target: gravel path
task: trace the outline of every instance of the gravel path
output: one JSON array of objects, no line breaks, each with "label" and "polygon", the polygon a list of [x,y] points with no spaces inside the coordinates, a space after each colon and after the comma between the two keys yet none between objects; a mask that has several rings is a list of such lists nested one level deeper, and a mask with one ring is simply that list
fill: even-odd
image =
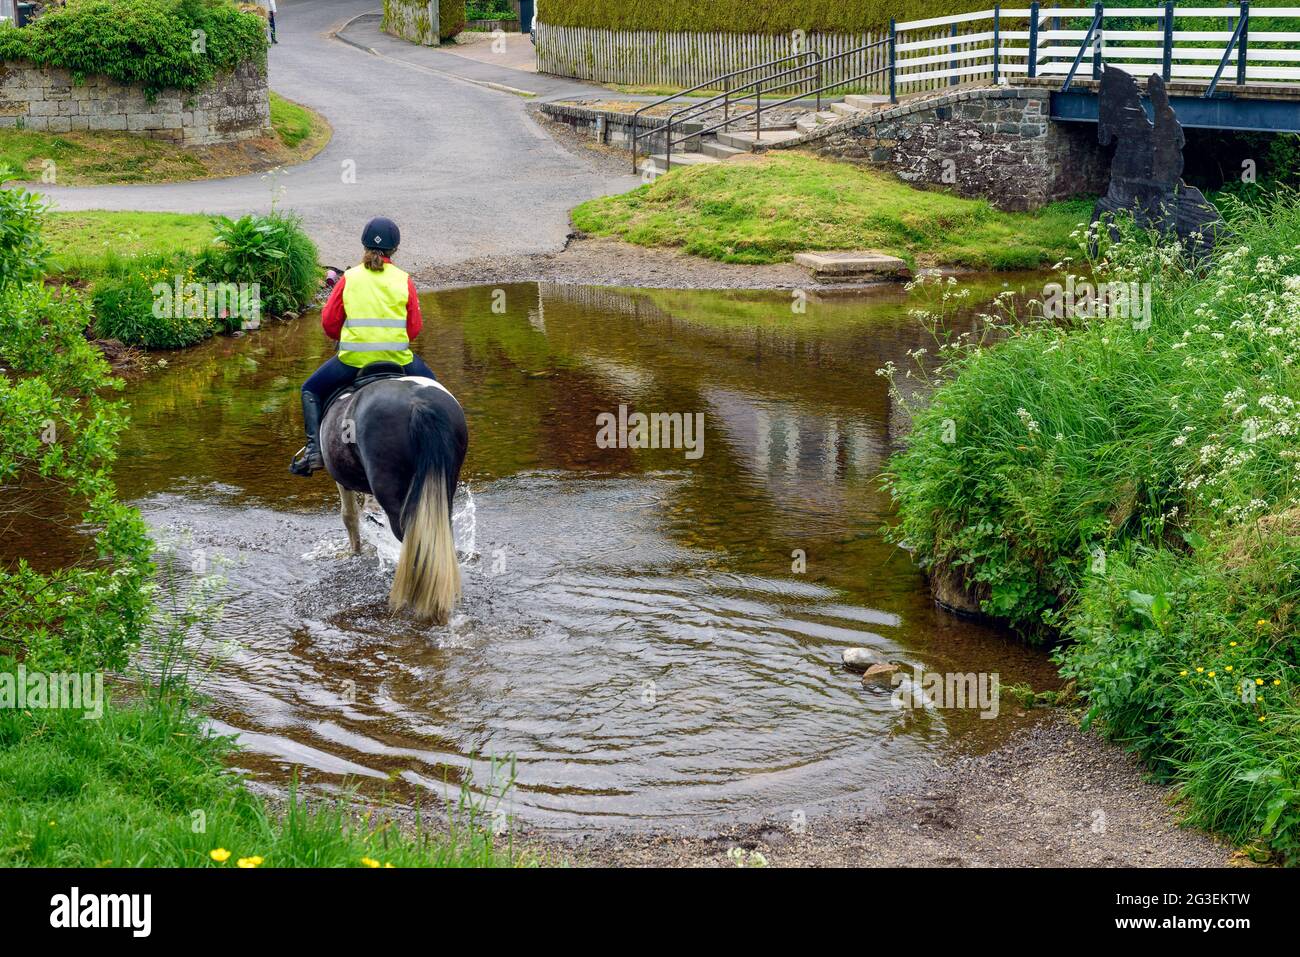
[{"label": "gravel path", "polygon": [[617,835],[556,846],[554,853],[582,866],[735,867],[727,853],[734,848],[761,853],[769,866],[936,867],[1216,867],[1230,864],[1232,849],[1202,833],[1178,826],[1168,790],[1147,781],[1137,761],[1092,734],[1081,733],[1065,716],[1053,716],[989,755],[960,758],[939,769],[918,785],[883,795],[880,807],[834,818],[809,820],[803,833],[795,833],[788,820],[734,829],[703,837]]}]

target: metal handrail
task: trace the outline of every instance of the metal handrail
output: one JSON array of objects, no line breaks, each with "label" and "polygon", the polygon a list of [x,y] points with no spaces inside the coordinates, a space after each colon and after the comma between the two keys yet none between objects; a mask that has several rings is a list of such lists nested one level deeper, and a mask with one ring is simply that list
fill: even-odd
[{"label": "metal handrail", "polygon": [[1095,33],[1100,30],[1103,17],[1104,9],[1102,3],[1096,3],[1094,10],[1094,17],[1076,55],[1065,81],[1061,88],[1061,93],[1068,92],[1079,65]]},{"label": "metal handrail", "polygon": [[[817,67],[820,76],[820,55],[817,60],[810,64],[794,67],[750,82],[734,89],[730,89],[707,100],[683,108],[671,114],[667,122],[661,129],[665,132],[667,166],[671,169],[671,154],[674,143],[682,143],[752,115],[754,112],[731,117],[726,107],[732,95],[757,86],[758,110],[761,114],[761,105],[762,85],[766,82],[807,70],[811,66]],[[693,132],[675,141],[672,136],[672,127],[684,123],[688,116],[683,114],[691,114],[704,109],[719,99],[723,99],[725,113],[723,121],[707,129]],[[812,93],[801,93],[790,99],[801,99]]]},{"label": "metal handrail", "polygon": [[769,68],[794,59],[809,57],[819,60],[821,55],[816,51],[802,51],[752,66],[738,69],[712,78],[694,86],[649,103],[634,112],[632,123],[632,144],[631,148],[633,171],[635,173],[638,153],[637,147],[640,138],[639,121],[641,113],[703,89],[714,89],[719,82],[725,83],[725,92],[710,98],[709,102],[725,96],[730,92],[730,80],[739,75]]},{"label": "metal handrail", "polygon": [[[819,92],[823,92],[882,73],[889,72],[890,66],[883,66],[825,86],[817,90],[799,94],[763,106],[760,97],[758,105],[748,113],[740,114],[693,132],[676,140],[670,140],[670,145],[681,143],[714,131],[735,122],[757,115],[757,135],[761,138],[761,112],[764,108],[769,110],[807,97]],[[671,151],[668,156],[670,166],[671,160]]]},{"label": "metal handrail", "polygon": [[1240,3],[1238,23],[1228,43],[1212,80],[1202,98],[1212,98],[1223,73],[1235,47],[1239,46],[1237,69],[1237,85],[1244,84],[1247,61],[1247,27],[1249,19],[1249,4],[1244,0]]},{"label": "metal handrail", "polygon": [[[723,93],[675,111],[660,129],[666,134],[666,167],[671,169],[672,147],[751,117],[755,117],[757,134],[761,138],[762,112],[815,95],[819,111],[822,93],[883,73],[890,72],[894,69],[892,35],[856,48],[826,57],[819,56],[814,61],[754,80],[735,88],[730,88]],[[827,84],[822,83],[826,64],[856,55],[886,44],[891,46],[890,64]],[[762,87],[771,81],[808,70],[816,69],[817,89],[801,92],[789,97],[764,105],[762,99]],[[673,127],[682,125],[695,113],[705,110],[721,99],[724,103],[724,118],[716,123],[674,139],[672,132]],[[748,112],[732,116],[728,108],[732,96],[738,95],[749,89],[756,89],[756,106]]]}]

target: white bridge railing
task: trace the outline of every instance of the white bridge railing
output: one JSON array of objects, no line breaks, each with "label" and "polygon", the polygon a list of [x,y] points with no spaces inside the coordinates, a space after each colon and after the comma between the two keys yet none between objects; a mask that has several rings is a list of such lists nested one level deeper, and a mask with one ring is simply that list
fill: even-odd
[{"label": "white bridge railing", "polygon": [[1075,80],[1096,78],[1103,64],[1143,76],[1158,72],[1167,80],[1205,84],[1205,95],[1244,84],[1294,85],[1300,91],[1300,7],[1253,8],[1247,3],[1222,7],[1185,7],[1172,4],[1149,7],[1059,7],[1034,4],[1027,7],[1004,8],[891,24],[889,86],[890,96],[962,83],[1014,81],[1021,78],[1060,78],[1065,89]]}]

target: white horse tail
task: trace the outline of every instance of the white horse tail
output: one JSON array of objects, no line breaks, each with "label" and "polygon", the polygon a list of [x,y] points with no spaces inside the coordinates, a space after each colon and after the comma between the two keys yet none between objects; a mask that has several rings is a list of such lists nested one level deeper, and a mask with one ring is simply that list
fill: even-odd
[{"label": "white horse tail", "polygon": [[435,403],[417,405],[412,411],[411,438],[416,454],[417,466],[404,504],[402,546],[388,603],[393,611],[410,611],[419,618],[441,625],[446,624],[461,596],[461,575],[456,553],[451,518],[451,500],[455,479],[449,477],[449,470],[458,470],[459,461],[449,446],[447,425]]}]

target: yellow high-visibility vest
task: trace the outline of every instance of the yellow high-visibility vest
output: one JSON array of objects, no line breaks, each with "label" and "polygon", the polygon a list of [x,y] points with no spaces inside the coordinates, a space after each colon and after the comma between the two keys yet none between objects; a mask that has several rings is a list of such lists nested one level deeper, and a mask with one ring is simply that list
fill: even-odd
[{"label": "yellow high-visibility vest", "polygon": [[409,294],[408,274],[391,263],[385,263],[382,272],[376,272],[357,265],[345,271],[342,298],[346,319],[341,331],[338,358],[345,364],[359,368],[372,362],[389,361],[405,366],[414,360],[406,327],[407,306]]}]

